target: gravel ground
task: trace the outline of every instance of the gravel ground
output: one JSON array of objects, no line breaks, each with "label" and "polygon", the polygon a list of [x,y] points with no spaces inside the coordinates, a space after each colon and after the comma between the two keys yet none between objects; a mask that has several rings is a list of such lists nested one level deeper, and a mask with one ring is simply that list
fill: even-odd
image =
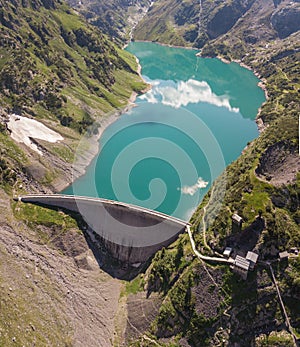
[{"label": "gravel ground", "polygon": [[[69,255],[64,254],[63,249],[52,247],[38,243],[35,230],[31,229],[23,223],[14,219],[11,211],[9,198],[4,192],[0,190],[0,307],[7,309],[0,312],[0,317],[6,321],[0,324],[0,346],[1,338],[19,342],[19,345],[32,346],[28,341],[33,340],[39,341],[42,335],[46,346],[58,346],[62,345],[83,346],[112,346],[115,327],[115,315],[117,311],[121,285],[120,281],[111,277],[100,269],[83,235],[74,230],[66,233],[62,242],[63,247],[70,247]],[[19,331],[8,327],[17,326]],[[31,323],[34,327],[27,331]],[[26,320],[28,315],[31,320]]]}]

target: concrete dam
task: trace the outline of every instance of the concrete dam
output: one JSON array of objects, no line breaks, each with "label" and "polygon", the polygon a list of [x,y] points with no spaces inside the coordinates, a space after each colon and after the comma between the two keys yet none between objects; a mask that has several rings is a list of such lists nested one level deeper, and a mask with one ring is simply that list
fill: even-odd
[{"label": "concrete dam", "polygon": [[15,200],[21,201],[25,203],[32,203],[47,207],[53,207],[79,213],[87,224],[97,235],[101,242],[112,255],[114,257],[121,261],[131,264],[144,262],[157,251],[163,247],[167,246],[175,240],[180,233],[184,231],[188,222],[173,217],[159,212],[129,204],[100,198],[95,198],[67,195],[53,194],[55,195],[31,195],[21,196]]}]

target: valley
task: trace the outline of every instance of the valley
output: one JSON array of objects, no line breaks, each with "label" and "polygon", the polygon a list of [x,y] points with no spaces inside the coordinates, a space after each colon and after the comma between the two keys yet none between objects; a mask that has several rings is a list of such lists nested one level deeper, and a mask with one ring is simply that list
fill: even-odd
[{"label": "valley", "polygon": [[[104,4],[89,0],[84,4],[72,2],[73,10],[61,0],[0,1],[0,111],[0,135],[1,145],[0,178],[0,346],[187,346],[242,346],[297,346],[291,332],[299,338],[300,267],[296,250],[300,248],[299,211],[300,200],[298,133],[300,108],[299,25],[300,2],[277,0],[190,1],[176,2],[167,0],[145,1],[109,1]],[[133,56],[121,49],[133,28],[133,39],[201,49],[201,57],[217,57],[226,61],[234,61],[253,70],[265,86],[267,97],[256,118],[261,130],[259,137],[248,143],[241,156],[228,166],[205,196],[191,218],[191,231],[198,251],[206,257],[220,256],[226,247],[231,247],[236,255],[245,256],[249,250],[259,254],[257,266],[249,272],[246,280],[226,266],[205,262],[195,256],[188,233],[184,233],[170,246],[159,251],[137,273],[131,268],[112,259],[104,248],[96,247],[81,216],[12,201],[14,196],[30,193],[52,193],[63,188],[81,174],[98,150],[97,141],[103,128],[124,111],[131,96],[142,93],[149,87],[137,72],[138,66]],[[13,140],[7,127],[8,118],[12,114],[29,117],[58,132],[65,139],[54,144],[41,140],[32,140],[43,155]],[[89,141],[82,144],[83,158],[74,177],[73,162],[76,150],[85,131],[90,131]],[[286,324],[276,289],[280,291],[290,324]],[[236,229],[232,220],[234,213],[242,217],[242,229]],[[288,252],[288,259],[279,260],[279,253]],[[218,197],[226,187],[223,200],[219,204]],[[83,16],[98,27],[88,25]]]}]

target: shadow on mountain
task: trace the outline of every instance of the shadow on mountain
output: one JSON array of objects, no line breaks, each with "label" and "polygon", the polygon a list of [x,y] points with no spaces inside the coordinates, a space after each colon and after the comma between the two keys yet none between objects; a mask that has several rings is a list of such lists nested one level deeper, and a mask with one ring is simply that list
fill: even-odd
[{"label": "shadow on mountain", "polygon": [[144,271],[149,265],[150,259],[146,262],[138,264],[136,267],[129,264],[121,261],[117,259],[109,252],[105,246],[93,231],[87,227],[85,227],[81,230],[83,230],[84,236],[88,245],[92,252],[100,268],[107,273],[113,277],[119,279],[129,281],[133,279],[140,273]]},{"label": "shadow on mountain", "polygon": [[226,242],[227,246],[233,247],[237,252],[238,254],[245,255],[247,251],[253,250],[257,244],[262,231],[265,229],[265,220],[259,214],[255,219],[249,226],[245,228],[241,231],[237,233],[232,234],[227,238]]}]

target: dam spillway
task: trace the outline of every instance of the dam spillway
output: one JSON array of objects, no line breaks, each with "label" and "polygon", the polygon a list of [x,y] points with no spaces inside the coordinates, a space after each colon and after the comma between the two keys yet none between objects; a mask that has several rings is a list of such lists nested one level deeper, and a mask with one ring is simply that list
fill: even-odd
[{"label": "dam spillway", "polygon": [[167,215],[159,212],[129,204],[116,201],[99,198],[93,198],[70,195],[64,195],[54,194],[52,195],[30,195],[20,196],[17,200],[26,203],[32,203],[47,207],[59,208],[74,212],[79,213],[91,229],[96,233],[100,240],[113,256],[119,260],[130,264],[144,262],[158,250],[171,244],[185,228],[188,222]]}]

